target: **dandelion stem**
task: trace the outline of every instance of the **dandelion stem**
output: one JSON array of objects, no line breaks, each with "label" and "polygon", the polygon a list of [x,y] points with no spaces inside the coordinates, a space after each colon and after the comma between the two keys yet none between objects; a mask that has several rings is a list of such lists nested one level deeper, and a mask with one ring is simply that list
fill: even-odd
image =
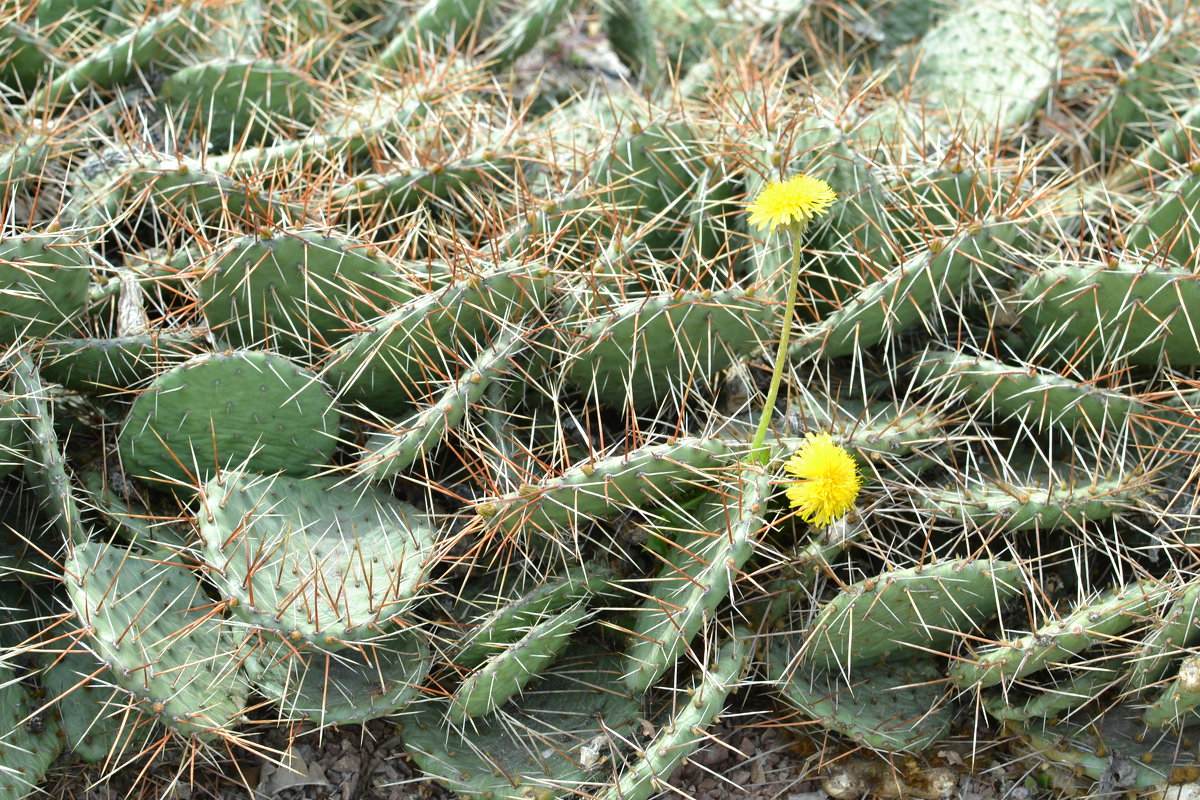
[{"label": "dandelion stem", "polygon": [[785,309],[778,350],[771,380],[759,424],[752,442],[749,457],[750,461],[766,466],[769,460],[769,448],[763,446],[770,424],[781,381],[787,355],[797,290],[799,269],[802,252],[798,236],[794,236],[789,238],[793,246],[791,266],[785,303]]}]

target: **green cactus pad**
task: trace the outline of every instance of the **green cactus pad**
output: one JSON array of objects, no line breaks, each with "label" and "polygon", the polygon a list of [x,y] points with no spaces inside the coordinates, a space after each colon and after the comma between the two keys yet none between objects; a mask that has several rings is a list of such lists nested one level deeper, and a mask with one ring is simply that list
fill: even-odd
[{"label": "green cactus pad", "polygon": [[547,669],[571,641],[571,636],[587,616],[587,610],[581,603],[531,626],[521,639],[501,649],[494,650],[484,663],[467,676],[452,699],[447,713],[452,724],[463,724],[466,720],[491,713],[523,689],[529,681]]},{"label": "green cactus pad", "polygon": [[710,670],[706,664],[691,688],[678,701],[670,717],[660,724],[654,738],[640,747],[637,756],[620,775],[618,781],[599,794],[600,800],[646,800],[667,787],[667,782],[680,764],[708,740],[707,729],[725,708],[727,698],[738,686],[753,649],[753,640],[745,629],[735,628],[732,638],[725,642],[716,653],[715,662]]},{"label": "green cactus pad", "polygon": [[968,161],[969,167],[956,163],[948,167],[923,167],[905,173],[902,179],[887,187],[894,194],[896,206],[891,212],[898,227],[904,227],[924,235],[949,235],[960,227],[981,219],[994,219],[1002,216],[1009,210],[1015,198],[1015,185],[998,171]]},{"label": "green cactus pad", "polygon": [[192,332],[166,332],[111,338],[63,339],[53,338],[47,341],[41,351],[41,370],[44,377],[75,391],[98,393],[122,392],[145,381],[156,373],[194,357],[205,349],[204,341]]},{"label": "green cactus pad", "polygon": [[10,362],[14,388],[20,403],[23,425],[28,430],[29,456],[24,462],[24,471],[27,481],[40,501],[48,517],[57,528],[64,541],[70,542],[83,540],[88,533],[66,464],[66,459],[54,426],[54,413],[48,390],[26,355],[17,353]]},{"label": "green cactus pad", "polygon": [[648,17],[648,0],[619,0],[608,4],[602,9],[602,23],[605,36],[622,63],[636,75],[652,76],[657,72],[658,62],[654,31]]},{"label": "green cactus pad", "polygon": [[591,171],[592,181],[597,188],[580,207],[585,208],[598,201],[606,210],[593,214],[585,211],[581,218],[587,226],[597,225],[601,230],[612,230],[615,217],[622,223],[646,228],[637,234],[656,253],[665,256],[679,243],[686,230],[686,207],[698,180],[706,171],[705,149],[689,125],[682,122],[661,122],[619,139],[595,163]]},{"label": "green cactus pad", "polygon": [[158,211],[192,225],[217,218],[244,220],[246,224],[262,224],[264,220],[274,222],[292,217],[304,219],[304,208],[245,184],[213,168],[216,158],[203,162],[182,156],[177,157],[154,153],[147,155],[115,150],[104,153],[113,160],[102,159],[85,162],[85,169],[74,176],[75,188],[63,214],[81,227],[108,227],[128,212],[128,206],[147,201]]},{"label": "green cactus pad", "polygon": [[300,356],[324,352],[361,327],[364,322],[381,316],[394,306],[423,294],[427,288],[417,275],[406,274],[403,269],[360,242],[315,231],[283,231],[267,238],[245,237],[224,248],[198,286],[206,319],[218,334],[237,347],[255,347],[265,342],[289,355]]},{"label": "green cactus pad", "polygon": [[309,134],[300,139],[286,139],[272,145],[238,147],[230,152],[207,157],[204,163],[213,173],[226,175],[231,178],[272,175],[309,169],[332,152],[344,153],[348,157],[359,154],[366,149],[367,132],[359,129],[352,129],[344,134]]},{"label": "green cactus pad", "polygon": [[53,128],[32,122],[23,123],[21,131],[0,148],[0,181],[6,188],[8,192],[15,193],[37,176],[43,173],[54,152]]},{"label": "green cactus pad", "polygon": [[628,510],[632,506],[657,505],[670,497],[694,493],[697,487],[709,481],[707,471],[722,467],[730,461],[728,445],[723,440],[696,438],[666,444],[645,446],[627,454],[614,456],[574,467],[560,476],[548,479],[536,485],[527,485],[510,494],[476,505],[476,511],[480,516],[510,530],[521,527],[551,533],[558,527],[569,527],[581,519],[600,517]]},{"label": "green cactus pad", "polygon": [[337,480],[321,478],[298,480],[289,477],[227,472],[205,484],[198,501],[197,526],[204,545],[203,554],[224,597],[236,601],[233,610],[240,619],[267,630],[277,631],[295,642],[309,641],[324,649],[337,649],[346,643],[373,639],[398,624],[397,616],[411,604],[425,579],[434,536],[426,515],[380,490],[338,484]]},{"label": "green cactus pad", "polygon": [[378,74],[389,70],[410,67],[421,52],[441,48],[448,52],[453,52],[456,45],[473,32],[478,24],[486,23],[493,9],[491,4],[482,0],[426,0],[409,15],[405,24],[377,56],[368,69],[371,74]]},{"label": "green cactus pad", "polygon": [[[1123,190],[1127,188],[1140,187],[1146,174],[1166,173],[1172,166],[1188,162],[1196,130],[1200,125],[1200,105],[1195,105],[1182,114],[1126,161],[1118,166],[1102,184],[1093,188],[1092,193],[1099,198],[1113,190]],[[1085,208],[1089,205],[1085,200]]]},{"label": "green cactus pad", "polygon": [[1106,519],[1134,504],[1146,490],[1145,480],[1135,478],[1094,479],[1090,482],[1077,484],[1048,476],[1032,475],[1021,483],[985,476],[972,475],[973,482],[966,487],[923,488],[914,497],[914,504],[943,518],[960,521],[982,528],[1011,531],[1077,526],[1088,520]]},{"label": "green cactus pad", "polygon": [[983,696],[983,706],[992,717],[1000,721],[1023,722],[1038,718],[1049,719],[1063,717],[1063,712],[1081,707],[1095,700],[1118,681],[1118,670],[1112,667],[1098,666],[1082,670],[1051,686],[1045,687],[1027,697],[1019,697],[1015,688]]},{"label": "green cactus pad", "polygon": [[997,611],[1006,600],[1021,590],[1022,572],[1016,564],[998,560],[980,559],[940,563],[891,571],[847,587],[821,609],[813,621],[803,659],[811,665],[844,670],[871,665],[878,661],[912,658],[914,647],[926,651],[946,648],[976,629]]},{"label": "green cactus pad", "polygon": [[753,539],[766,525],[763,513],[771,491],[768,474],[750,469],[742,471],[740,484],[724,485],[703,502],[689,518],[677,519],[672,514],[669,526],[648,526],[651,536],[671,542],[658,575],[642,593],[648,595],[629,627],[632,633],[630,646],[626,652],[626,682],[632,691],[646,691],[689,647],[692,640],[727,597],[744,564],[753,551]]},{"label": "green cactus pad", "polygon": [[824,727],[838,732],[865,746],[882,751],[919,751],[949,734],[955,713],[953,705],[946,700],[943,669],[935,659],[919,656],[874,666],[851,668],[847,674],[838,668],[817,670],[793,659],[794,647],[780,641],[771,648],[768,676],[787,705]]},{"label": "green cactus pad", "polygon": [[580,5],[580,0],[525,0],[510,13],[483,45],[483,59],[489,63],[492,69],[507,69],[521,56],[537,45],[561,23],[564,17]]},{"label": "green cactus pad", "polygon": [[333,190],[331,198],[336,216],[347,214],[368,219],[389,216],[414,209],[424,201],[433,198],[452,200],[464,191],[476,191],[511,182],[516,161],[513,157],[491,152],[482,152],[447,162],[415,166],[382,174],[363,175]]},{"label": "green cactus pad", "polygon": [[228,217],[253,221],[304,220],[305,214],[299,206],[258,190],[190,159],[163,156],[154,161],[142,164],[117,177],[114,182],[100,190],[99,222],[108,223],[118,212],[129,188],[147,192],[154,205],[159,211],[189,220]]},{"label": "green cactus pad", "polygon": [[483,663],[491,654],[508,647],[526,636],[528,631],[575,604],[586,600],[609,585],[610,574],[603,569],[578,567],[572,567],[562,577],[540,584],[528,591],[513,597],[506,593],[494,599],[476,598],[472,605],[487,607],[495,604],[494,610],[466,621],[469,631],[462,641],[460,649],[452,654],[452,661],[457,666],[472,670]]},{"label": "green cactus pad", "polygon": [[921,381],[942,393],[952,393],[971,402],[973,408],[982,408],[1001,421],[1015,419],[1045,428],[1056,426],[1069,430],[1079,424],[1099,432],[1124,427],[1131,416],[1149,414],[1151,409],[1129,395],[1074,381],[1050,371],[1030,366],[1018,368],[981,355],[972,355],[950,351],[934,350],[926,353],[916,366],[916,375]]},{"label": "green cactus pad", "polygon": [[294,69],[271,61],[222,58],[181,68],[166,79],[159,90],[159,99],[171,107],[180,130],[223,151],[233,149],[244,143],[260,144],[275,137],[276,132],[312,124],[320,113],[320,88],[310,77]]},{"label": "green cactus pad", "polygon": [[[869,403],[864,407],[824,407],[820,401],[799,403],[791,413],[800,414],[809,426],[829,431],[835,443],[851,451],[867,474],[884,469],[902,459],[929,452],[944,441],[950,421],[935,410],[922,404]],[[774,460],[784,460],[807,443],[805,438],[788,436],[765,440],[773,448]],[[741,435],[747,442],[751,441],[751,430],[748,425]]]},{"label": "green cactus pad", "polygon": [[1200,319],[1200,279],[1191,269],[1166,269],[1128,258],[1112,264],[1069,263],[1043,268],[1023,285],[1024,308],[1020,312],[1022,323],[1028,330],[1037,331],[1044,346],[1076,363],[1084,355],[1153,368],[1165,362],[1180,368],[1200,365],[1200,354],[1194,320]]},{"label": "green cactus pad", "polygon": [[1152,728],[1164,728],[1170,726],[1182,727],[1185,723],[1193,723],[1197,721],[1196,711],[1200,706],[1200,655],[1192,655],[1182,660],[1177,675],[1168,681],[1157,697],[1151,699],[1143,714],[1143,720]]},{"label": "green cactus pad", "polygon": [[181,528],[176,519],[156,517],[153,513],[137,502],[122,498],[110,487],[113,480],[121,481],[122,477],[110,474],[106,479],[105,473],[97,469],[86,469],[77,473],[87,493],[86,505],[100,517],[112,531],[132,544],[151,550],[162,548],[179,552],[188,546],[189,531]]},{"label": "green cactus pad", "polygon": [[1055,72],[1059,60],[1058,25],[1055,13],[1033,0],[1006,2],[1002,0],[984,0],[961,5],[949,14],[923,38],[910,55],[908,63],[901,65],[898,75],[907,78],[911,70],[912,92],[928,111],[944,111],[948,123],[966,122],[982,133],[1020,123],[1034,111],[1045,90],[1057,79]]},{"label": "green cactus pad", "polygon": [[[1193,728],[1184,732],[1189,736],[1181,736],[1178,732],[1148,733],[1138,713],[1124,706],[1117,706],[1097,718],[1060,723],[1049,720],[1034,721],[1016,730],[1021,744],[1015,749],[1024,750],[1069,770],[1071,775],[1084,774],[1099,782],[1112,775],[1114,765],[1121,764],[1120,789],[1127,791],[1156,789],[1161,792],[1167,783],[1176,782],[1178,777],[1196,774],[1200,769],[1194,750],[1179,746],[1186,737],[1194,740],[1199,731]],[[1095,796],[1100,793],[1088,791],[1083,796]]]},{"label": "green cactus pad", "polygon": [[283,471],[296,476],[314,475],[326,464],[335,448],[340,415],[317,377],[283,357],[266,352],[236,351],[201,355],[159,376],[133,403],[118,438],[124,469],[146,479],[197,484],[217,468],[235,467],[266,472]]},{"label": "green cactus pad", "polygon": [[1016,234],[1013,224],[1000,223],[978,227],[944,242],[940,241],[892,270],[880,280],[872,283],[819,323],[805,327],[790,351],[794,359],[817,357],[830,358],[849,355],[890,338],[916,324],[937,327],[941,306],[947,303],[979,273],[999,260],[1003,246]]},{"label": "green cactus pad", "polygon": [[782,619],[789,608],[799,605],[806,607],[811,603],[811,587],[819,576],[832,572],[831,561],[852,542],[867,531],[864,525],[852,523],[844,517],[824,528],[817,530],[792,548],[784,573],[769,584],[766,592],[771,598],[767,615],[772,619]]},{"label": "green cactus pad", "polygon": [[35,792],[38,784],[63,747],[59,739],[60,726],[57,713],[52,709],[39,711],[40,704],[18,680],[17,676],[9,667],[0,665],[0,773],[0,800],[19,800]]},{"label": "green cactus pad", "polygon": [[1192,578],[1170,603],[1164,615],[1145,636],[1135,654],[1125,685],[1128,692],[1136,693],[1155,685],[1166,673],[1171,663],[1200,641],[1200,579]]},{"label": "green cactus pad", "polygon": [[816,152],[808,151],[805,158],[814,157],[830,166],[823,178],[832,187],[837,187],[838,197],[827,218],[815,226],[807,250],[820,256],[805,260],[801,290],[804,299],[823,314],[829,309],[839,307],[878,276],[884,274],[893,267],[899,247],[889,209],[897,203],[882,187],[876,169],[859,153],[845,143],[843,135],[827,135],[825,146]]},{"label": "green cactus pad", "polygon": [[0,480],[25,463],[28,436],[26,427],[22,420],[24,405],[17,395],[0,388]]},{"label": "green cactus pad", "polygon": [[460,423],[470,407],[477,403],[495,380],[515,369],[515,356],[527,345],[522,330],[502,334],[496,342],[477,357],[466,372],[431,403],[388,431],[374,433],[369,436],[363,457],[355,469],[356,473],[373,480],[381,480],[393,477],[432,450],[446,434]]},{"label": "green cactus pad", "polygon": [[71,321],[79,315],[86,301],[91,267],[98,259],[86,245],[74,242],[64,234],[43,234],[0,239],[0,343],[11,343],[21,338],[38,339],[56,332],[70,330]]},{"label": "green cactus pad", "polygon": [[196,22],[194,9],[180,5],[149,18],[101,46],[93,48],[68,68],[57,73],[53,82],[44,84],[28,103],[28,107],[36,109],[55,104],[66,103],[76,96],[77,91],[87,87],[110,88],[120,85],[160,64],[172,60],[176,53],[187,51],[184,41],[190,34]]},{"label": "green cactus pad", "polygon": [[0,84],[20,88],[29,94],[41,73],[52,61],[52,49],[50,45],[23,25],[11,18],[0,24]]},{"label": "green cactus pad", "polygon": [[612,753],[622,746],[640,712],[639,701],[625,691],[616,659],[582,645],[571,655],[555,664],[541,679],[495,713],[460,725],[447,724],[445,703],[429,703],[417,714],[401,717],[398,726],[407,753],[425,773],[464,798],[479,800],[527,800],[531,797],[566,795],[608,773]]},{"label": "green cactus pad", "polygon": [[622,409],[631,402],[641,405],[665,401],[685,386],[696,392],[709,383],[723,370],[760,347],[768,336],[764,323],[770,308],[752,293],[736,289],[714,292],[680,292],[627,303],[605,316],[588,323],[582,331],[565,333],[571,344],[565,357],[567,381],[589,396]]},{"label": "green cactus pad", "polygon": [[124,690],[111,688],[108,668],[91,653],[73,652],[58,656],[46,655],[47,667],[41,674],[41,682],[49,701],[57,699],[54,708],[60,716],[67,746],[85,762],[117,761],[138,754],[154,734],[154,720],[130,704],[128,695]]},{"label": "green cactus pad", "polygon": [[[1112,65],[1098,71],[1106,85],[1101,88],[1105,92],[1082,127],[1093,152],[1103,160],[1119,161],[1111,156],[1136,148],[1141,143],[1152,138],[1160,120],[1169,119],[1174,115],[1173,100],[1192,95],[1190,67],[1198,60],[1192,24],[1174,14],[1161,18],[1154,36],[1145,38],[1123,32],[1120,36],[1109,35],[1110,42],[1104,49],[1115,52],[1104,60]],[[1136,27],[1136,4],[1129,3],[1134,8],[1124,13],[1129,22],[1114,20],[1118,26]],[[1191,108],[1191,101],[1183,101],[1183,109]]]},{"label": "green cactus pad", "polygon": [[680,251],[689,270],[693,270],[689,256],[698,258],[709,267],[704,274],[697,276],[701,285],[714,289],[725,286],[728,276],[721,267],[732,266],[740,256],[735,252],[740,245],[736,219],[742,210],[742,183],[738,175],[719,166],[707,168],[698,178],[685,210],[689,223],[689,229]]},{"label": "green cactus pad", "polygon": [[1143,253],[1147,258],[1167,258],[1189,271],[1195,267],[1195,253],[1200,244],[1200,231],[1196,219],[1200,211],[1200,167],[1193,173],[1189,173],[1163,187],[1157,200],[1149,203],[1129,226],[1125,244],[1130,251]]},{"label": "green cactus pad", "polygon": [[110,667],[109,678],[132,695],[132,701],[141,713],[156,719],[183,736],[206,738],[227,734],[240,717],[249,687],[241,671],[240,636],[214,612],[213,602],[189,570],[168,554],[144,555],[112,545],[84,542],[75,544],[64,566],[65,587],[78,621],[88,631],[84,643]]},{"label": "green cactus pad", "polygon": [[331,653],[298,646],[288,640],[265,643],[248,656],[246,668],[249,678],[258,692],[279,706],[284,718],[294,721],[310,720],[320,726],[358,724],[400,711],[416,696],[432,662],[423,634],[415,629],[396,631],[374,645]]},{"label": "green cactus pad", "polygon": [[421,296],[373,323],[367,331],[351,337],[338,348],[325,372],[330,381],[341,387],[341,399],[364,404],[382,415],[405,411],[442,387],[447,378],[456,376],[467,359],[459,357],[463,350],[475,354],[481,349],[476,340],[486,340],[489,332],[500,328],[505,319],[516,318],[545,304],[550,271],[539,263],[507,265],[478,278],[467,279]]},{"label": "green cactus pad", "polygon": [[1148,581],[1144,586],[1135,584],[1116,590],[1110,590],[1029,634],[978,652],[963,654],[949,675],[958,685],[986,687],[1008,683],[1048,667],[1139,625],[1144,625],[1151,610],[1166,591],[1161,585]]}]

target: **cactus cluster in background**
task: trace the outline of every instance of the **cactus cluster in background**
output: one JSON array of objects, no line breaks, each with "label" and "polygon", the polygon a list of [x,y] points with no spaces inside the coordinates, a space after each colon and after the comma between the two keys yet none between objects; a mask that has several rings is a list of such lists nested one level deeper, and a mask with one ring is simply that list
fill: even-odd
[{"label": "cactus cluster in background", "polygon": [[[1174,797],[1200,783],[1200,545],[1196,460],[1200,445],[1200,9],[1186,0],[684,2],[680,0],[432,0],[401,4],[372,0],[40,0],[0,11],[0,697],[0,799],[31,795],[57,763],[103,762],[105,779],[132,770],[152,792],[258,745],[263,724],[302,736],[389,716],[405,750],[426,775],[465,797],[645,799],[660,791],[720,716],[751,705],[820,740],[906,759],[968,741],[978,770],[1000,743],[1058,797],[1119,790]],[[849,514],[835,520],[791,507],[788,457],[814,440],[853,456],[863,486]],[[770,183],[802,173],[828,182],[838,199],[796,239],[755,230],[748,207]],[[761,465],[752,442],[784,326],[787,362]],[[803,247],[794,315],[783,314],[794,248]],[[579,64],[582,35],[607,56]],[[172,777],[147,768],[155,760],[182,765]]]}]

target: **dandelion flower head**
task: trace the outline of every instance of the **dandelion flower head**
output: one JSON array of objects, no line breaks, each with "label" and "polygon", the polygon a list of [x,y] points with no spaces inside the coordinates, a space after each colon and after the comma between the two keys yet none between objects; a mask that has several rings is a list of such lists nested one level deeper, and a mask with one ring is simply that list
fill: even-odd
[{"label": "dandelion flower head", "polygon": [[804,443],[784,465],[785,471],[799,479],[788,486],[786,495],[792,507],[797,508],[802,519],[819,528],[825,527],[846,514],[854,504],[862,483],[856,462],[848,452],[833,442],[832,437],[827,433],[816,434],[808,432]]},{"label": "dandelion flower head", "polygon": [[836,193],[825,181],[805,175],[796,175],[786,181],[769,183],[750,206],[750,224],[760,230],[766,226],[772,235],[779,226],[795,236],[803,232],[816,216],[826,214],[837,198]]}]

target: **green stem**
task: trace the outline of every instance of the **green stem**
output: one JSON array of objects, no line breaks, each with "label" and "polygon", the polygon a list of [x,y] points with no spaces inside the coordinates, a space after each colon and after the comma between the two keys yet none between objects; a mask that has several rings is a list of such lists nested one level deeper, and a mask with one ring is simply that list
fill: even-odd
[{"label": "green stem", "polygon": [[779,347],[767,396],[758,427],[751,445],[749,460],[764,466],[768,464],[770,449],[763,446],[770,424],[781,381],[787,354],[797,292],[798,278],[802,249],[797,237],[792,237],[793,249],[792,260],[785,305],[784,321],[780,337]]}]

